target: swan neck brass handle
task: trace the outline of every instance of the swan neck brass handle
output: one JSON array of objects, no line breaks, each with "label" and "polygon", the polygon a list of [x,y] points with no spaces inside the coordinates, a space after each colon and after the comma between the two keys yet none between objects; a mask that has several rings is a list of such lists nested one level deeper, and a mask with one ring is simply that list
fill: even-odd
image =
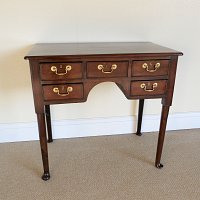
[{"label": "swan neck brass handle", "polygon": [[154,67],[152,63],[150,63],[151,68],[152,66],[155,68],[153,69],[149,69],[149,65],[146,63],[145,62],[142,66],[142,68],[146,69],[147,72],[154,72],[158,70],[160,68],[161,64],[159,62],[154,65]]},{"label": "swan neck brass handle", "polygon": [[[153,89],[147,89],[147,85],[144,83],[143,82],[140,86],[140,89],[141,87],[144,91],[149,92],[153,92],[158,85],[158,83],[153,83],[152,88]],[[148,87],[150,85],[148,82]]]},{"label": "swan neck brass handle", "polygon": [[67,87],[66,92],[67,93],[60,93],[60,92],[59,88],[53,88],[53,92],[58,94],[60,96],[64,96],[62,97],[69,95],[71,91],[72,93],[73,89],[72,87]]},{"label": "swan neck brass handle", "polygon": [[[56,66],[52,66],[51,69],[52,72],[55,72],[56,75],[61,76],[62,76],[68,73],[68,71],[71,71],[72,70],[72,66],[71,65],[67,65],[65,68],[65,72],[61,73],[58,73],[58,68]],[[62,68],[62,65],[61,66]]]},{"label": "swan neck brass handle", "polygon": [[102,73],[106,73],[107,74],[112,73],[116,68],[117,70],[117,64],[112,64],[110,70],[111,71],[104,71],[104,67],[105,69],[104,65],[101,64],[97,66],[98,70],[101,70]]}]

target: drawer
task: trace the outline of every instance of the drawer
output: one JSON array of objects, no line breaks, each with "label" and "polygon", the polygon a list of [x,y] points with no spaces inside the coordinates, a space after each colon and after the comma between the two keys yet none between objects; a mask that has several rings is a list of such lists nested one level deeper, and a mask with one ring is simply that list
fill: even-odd
[{"label": "drawer", "polygon": [[83,97],[83,84],[64,84],[60,85],[51,85],[43,86],[44,98],[44,100],[59,100],[76,99],[82,99]]},{"label": "drawer", "polygon": [[133,61],[132,66],[132,76],[155,76],[164,75],[168,75],[169,65],[169,60],[144,60],[142,61]]},{"label": "drawer", "polygon": [[131,82],[131,96],[138,96],[145,95],[143,96],[150,95],[160,95],[165,94],[167,86],[167,81],[165,80],[156,80],[154,81],[135,81]]},{"label": "drawer", "polygon": [[88,62],[87,65],[87,77],[91,78],[94,77],[127,77],[128,73],[128,62],[126,61],[116,61],[118,62],[113,61],[111,62]]},{"label": "drawer", "polygon": [[75,79],[82,78],[83,71],[82,68],[82,63],[45,63],[40,65],[40,71],[41,79],[44,80],[58,80]]}]

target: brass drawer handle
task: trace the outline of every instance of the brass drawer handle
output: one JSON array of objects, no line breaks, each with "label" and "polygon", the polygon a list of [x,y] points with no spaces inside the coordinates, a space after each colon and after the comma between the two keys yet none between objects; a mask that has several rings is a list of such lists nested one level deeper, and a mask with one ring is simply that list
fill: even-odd
[{"label": "brass drawer handle", "polygon": [[60,76],[64,75],[68,73],[68,71],[71,71],[72,70],[72,66],[71,65],[67,65],[65,68],[65,72],[63,73],[58,73],[58,70],[56,66],[52,66],[51,69],[52,72],[56,72],[54,73]]},{"label": "brass drawer handle", "polygon": [[[153,89],[147,89],[147,87],[145,83],[142,83],[140,86],[140,88],[144,89],[144,91],[149,92],[153,92],[158,85],[158,83],[153,83],[152,88]],[[150,84],[151,83],[148,83],[148,87]]]},{"label": "brass drawer handle", "polygon": [[67,91],[66,89],[67,93],[63,94],[61,94],[58,88],[53,88],[53,92],[58,94],[60,96],[66,96],[70,94],[71,91],[72,93],[73,89],[72,87],[67,87]]},{"label": "brass drawer handle", "polygon": [[[154,69],[150,70],[149,67],[147,63],[144,63],[142,66],[142,68],[146,69],[147,72],[153,72],[157,71],[157,69],[162,65],[159,63],[157,63],[154,65]],[[152,62],[151,64],[150,62],[150,66],[153,66]]]},{"label": "brass drawer handle", "polygon": [[110,71],[104,71],[104,66],[101,64],[97,66],[98,70],[101,70],[102,73],[108,73],[106,74],[111,73],[116,69],[117,69],[117,64],[112,64],[111,69]]}]

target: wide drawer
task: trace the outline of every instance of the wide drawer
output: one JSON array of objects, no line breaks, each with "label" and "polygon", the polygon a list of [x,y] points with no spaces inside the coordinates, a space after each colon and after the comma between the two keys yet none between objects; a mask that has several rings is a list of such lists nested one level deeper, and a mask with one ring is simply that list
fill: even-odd
[{"label": "wide drawer", "polygon": [[43,86],[44,98],[44,100],[53,100],[76,99],[82,99],[83,97],[83,84],[64,84],[60,85],[51,85]]},{"label": "wide drawer", "polygon": [[82,78],[83,71],[82,68],[82,63],[42,63],[44,64],[40,64],[40,69],[41,79],[44,80],[60,80],[75,79]]},{"label": "wide drawer", "polygon": [[168,74],[169,66],[169,60],[144,60],[142,61],[133,61],[132,64],[132,76],[153,76],[166,75]]},{"label": "wide drawer", "polygon": [[157,80],[155,81],[135,81],[131,82],[131,96],[140,96],[145,95],[143,96],[150,95],[160,95],[165,94],[167,86],[167,81],[165,80]]},{"label": "wide drawer", "polygon": [[128,73],[128,62],[126,61],[116,61],[118,62],[113,61],[111,62],[87,62],[87,77],[91,78],[94,77],[127,77]]}]

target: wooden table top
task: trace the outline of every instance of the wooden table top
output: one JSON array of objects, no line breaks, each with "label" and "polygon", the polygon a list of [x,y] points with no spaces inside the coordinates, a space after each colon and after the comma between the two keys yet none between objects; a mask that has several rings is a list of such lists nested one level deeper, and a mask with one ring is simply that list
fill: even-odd
[{"label": "wooden table top", "polygon": [[125,55],[150,54],[158,54],[183,55],[181,52],[168,48],[149,42],[106,42],[100,43],[101,42],[97,43],[40,43],[33,45],[31,51],[25,56],[25,60],[33,57],[50,56],[60,56],[87,55],[114,55],[112,54],[120,55],[122,54]]}]

